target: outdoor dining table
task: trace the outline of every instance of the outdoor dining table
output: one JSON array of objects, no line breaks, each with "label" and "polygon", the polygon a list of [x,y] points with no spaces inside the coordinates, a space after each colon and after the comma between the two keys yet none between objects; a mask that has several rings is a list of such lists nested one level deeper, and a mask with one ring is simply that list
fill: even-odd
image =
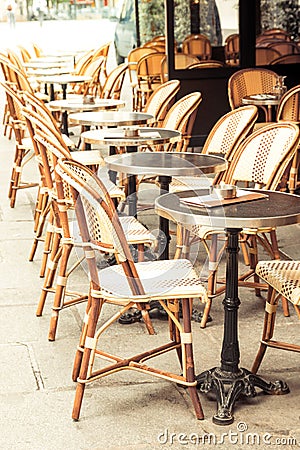
[{"label": "outdoor dining table", "polygon": [[54,84],[58,84],[61,85],[62,89],[62,95],[63,99],[66,99],[67,95],[67,86],[68,84],[88,82],[92,80],[92,77],[83,75],[74,75],[69,73],[69,74],[56,75],[50,76],[43,76],[39,78],[40,83],[50,84],[50,100],[53,101],[55,97],[54,86]]},{"label": "outdoor dining table", "polygon": [[[129,215],[136,215],[137,209],[136,182],[136,175],[147,175],[158,176],[158,180],[160,187],[160,194],[167,193],[173,176],[199,176],[199,177],[207,174],[218,173],[226,169],[227,164],[224,158],[205,154],[184,152],[141,152],[137,153],[130,153],[111,156],[105,158],[105,162],[110,170],[128,174],[128,205]],[[160,216],[159,225],[160,232],[158,238],[158,243],[160,259],[168,259],[169,255],[169,243],[170,239],[169,230],[169,219]]]},{"label": "outdoor dining table", "polygon": [[[98,126],[107,128],[124,127],[129,127],[143,125],[151,123],[154,119],[153,115],[141,112],[120,111],[104,111],[84,112],[71,114],[68,119],[71,123],[83,126],[85,131],[81,135],[81,139],[84,141],[85,149],[90,149],[91,143],[98,143],[99,130],[90,130],[90,126]],[[110,154],[115,154],[114,148],[110,149]]]},{"label": "outdoor dining table", "polygon": [[289,392],[289,388],[284,381],[268,382],[244,368],[239,367],[240,357],[238,331],[238,312],[240,301],[238,294],[238,264],[239,234],[243,227],[276,227],[300,223],[300,196],[279,192],[246,189],[246,195],[248,199],[220,200],[217,206],[213,206],[211,202],[204,200],[209,194],[209,190],[193,191],[187,191],[175,194],[165,194],[155,200],[155,212],[163,217],[184,225],[200,225],[225,229],[228,237],[226,268],[226,288],[224,302],[224,325],[220,367],[214,367],[197,376],[197,384],[201,392],[206,393],[212,391],[216,394],[217,412],[213,418],[213,422],[219,425],[227,425],[232,423],[234,419],[232,412],[235,402],[242,394],[251,397],[256,395],[255,387],[260,388],[265,394],[285,394]]},{"label": "outdoor dining table", "polygon": [[85,102],[84,96],[78,98],[74,98],[50,101],[47,105],[52,111],[58,111],[62,112],[62,132],[67,135],[69,134],[68,127],[68,115],[69,113],[89,111],[108,110],[115,110],[121,108],[125,106],[125,102],[123,100],[113,99],[104,99],[96,98],[93,103],[89,102]]},{"label": "outdoor dining table", "polygon": [[252,105],[259,106],[264,108],[266,112],[266,121],[268,122],[272,122],[273,118],[273,113],[272,108],[277,107],[280,101],[279,97],[277,95],[273,94],[256,94],[252,95],[246,96],[242,98],[242,104],[245,105]]}]

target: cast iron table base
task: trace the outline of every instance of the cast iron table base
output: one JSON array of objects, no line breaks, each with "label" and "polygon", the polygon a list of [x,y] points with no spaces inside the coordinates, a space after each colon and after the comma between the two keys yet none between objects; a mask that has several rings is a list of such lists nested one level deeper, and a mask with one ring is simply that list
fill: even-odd
[{"label": "cast iron table base", "polygon": [[234,420],[232,412],[236,400],[243,394],[249,397],[254,397],[256,394],[255,387],[262,389],[264,393],[274,395],[289,394],[289,389],[286,383],[282,381],[277,381],[268,383],[255,374],[243,368],[239,368],[239,361],[240,357],[238,337],[238,310],[240,303],[238,295],[238,266],[239,234],[242,229],[236,228],[226,228],[228,239],[227,250],[226,273],[226,294],[223,301],[224,309],[224,323],[223,340],[221,356],[221,366],[213,368],[200,374],[196,377],[197,381],[197,386],[201,392],[206,393],[212,391],[216,393],[217,411],[213,418],[214,423],[220,425],[230,425]]}]

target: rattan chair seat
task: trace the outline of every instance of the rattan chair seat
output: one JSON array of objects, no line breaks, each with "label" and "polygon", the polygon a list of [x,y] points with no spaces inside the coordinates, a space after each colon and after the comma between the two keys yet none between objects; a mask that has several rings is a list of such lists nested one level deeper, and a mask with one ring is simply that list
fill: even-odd
[{"label": "rattan chair seat", "polygon": [[135,265],[145,291],[145,295],[133,295],[121,265],[112,266],[99,271],[99,275],[101,288],[99,292],[101,297],[108,299],[120,299],[124,298],[126,305],[129,298],[136,302],[146,302],[154,300],[183,298],[206,296],[206,292],[201,282],[190,261],[185,259],[178,259],[176,260],[168,260],[144,262],[136,263]]},{"label": "rattan chair seat", "polygon": [[283,261],[274,260],[270,261],[261,261],[257,264],[256,269],[257,275],[273,287],[276,291],[282,295],[295,305],[300,305],[300,261]]}]

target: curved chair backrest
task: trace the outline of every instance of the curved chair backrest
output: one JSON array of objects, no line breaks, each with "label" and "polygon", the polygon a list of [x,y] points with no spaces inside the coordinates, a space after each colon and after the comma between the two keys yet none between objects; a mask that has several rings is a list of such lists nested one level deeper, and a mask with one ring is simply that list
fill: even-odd
[{"label": "curved chair backrest", "polygon": [[[190,68],[190,66],[194,65],[199,62],[199,60],[196,56],[182,53],[178,53],[174,55],[175,70],[176,69],[178,70],[183,69]],[[168,63],[167,56],[166,56],[162,59],[161,64],[161,81],[164,82],[168,81]]]},{"label": "curved chair backrest", "polygon": [[248,106],[243,106],[230,111],[221,117],[212,128],[206,140],[201,153],[210,154],[221,154],[228,160],[234,149],[247,135],[251,131],[258,116],[258,111],[256,106],[252,105],[246,105]]},{"label": "curved chair backrest", "polygon": [[182,43],[182,49],[183,53],[191,54],[192,55],[196,55],[199,59],[203,60],[207,59],[211,59],[212,49],[210,41],[208,37],[202,34],[193,34],[186,37]]},{"label": "curved chair backrest", "polygon": [[21,56],[24,63],[29,62],[32,57],[30,53],[24,46],[18,45],[18,48],[20,51]]},{"label": "curved chair backrest", "polygon": [[130,83],[136,85],[137,82],[136,77],[137,65],[139,60],[144,56],[148,54],[155,53],[158,51],[154,48],[148,47],[138,47],[131,50],[128,54],[127,60],[128,62],[128,67]]},{"label": "curved chair backrest", "polygon": [[255,50],[256,58],[256,65],[258,66],[269,65],[272,61],[282,55],[280,53],[278,50],[268,47],[256,47],[256,52]]},{"label": "curved chair backrest", "polygon": [[0,55],[0,63],[5,80],[10,83],[14,83],[19,91],[26,91],[33,92],[32,88],[24,71],[22,70],[16,65],[11,62],[10,59],[4,56]]},{"label": "curved chair backrest", "polygon": [[107,99],[109,98],[120,99],[121,93],[122,88],[126,72],[128,68],[128,63],[123,63],[118,66],[111,71],[108,76],[104,84],[101,94],[101,98]]},{"label": "curved chair backrest", "polygon": [[266,37],[279,39],[286,40],[290,40],[290,36],[288,32],[287,31],[280,28],[271,28],[273,29],[264,30],[262,34],[259,36],[264,36]]},{"label": "curved chair backrest", "polygon": [[147,113],[152,114],[155,120],[152,126],[160,126],[166,115],[168,109],[174,100],[176,95],[180,88],[180,80],[172,80],[166,82],[161,85],[152,93],[145,106],[143,111]]},{"label": "curved chair backrest", "polygon": [[300,84],[290,89],[283,95],[277,108],[276,117],[277,121],[283,120],[284,121],[294,121],[300,123]]},{"label": "curved chair backrest", "polygon": [[270,63],[270,65],[281,64],[287,64],[300,63],[300,53],[297,54],[287,55],[285,55],[278,58],[277,58]]},{"label": "curved chair backrest", "polygon": [[[127,241],[117,213],[116,213],[114,205],[104,184],[93,172],[84,166],[71,160],[59,160],[57,166],[56,171],[63,180],[71,186],[80,233],[83,241],[90,244],[96,243],[99,249],[104,249],[104,251],[116,254],[117,259],[122,264],[125,274],[128,278],[129,285],[133,293],[145,293],[139,279]],[[99,283],[98,276],[94,270],[90,275],[93,282]]]},{"label": "curved chair backrest", "polygon": [[188,69],[197,69],[214,68],[220,68],[224,67],[224,63],[220,62],[222,61],[212,60],[204,60],[190,65],[189,67],[188,65]]},{"label": "curved chair backrest", "polygon": [[291,162],[297,150],[299,143],[299,129],[296,124],[279,122],[271,124],[261,128],[246,138],[241,144],[234,159],[232,160],[230,168],[230,178],[229,182],[235,184],[238,182],[252,183],[257,187],[261,187],[265,189],[276,190],[285,171]]},{"label": "curved chair backrest", "polygon": [[104,76],[106,78],[108,74],[107,73],[107,63],[108,55],[111,43],[112,42],[109,42],[103,45],[99,48],[95,50],[92,58],[92,62],[100,57],[103,57],[103,61],[102,66],[101,68]]},{"label": "curved chair backrest", "polygon": [[275,42],[271,42],[268,44],[268,48],[274,49],[279,52],[281,56],[293,54],[299,54],[300,52],[300,48],[295,42],[283,41],[278,41],[278,40]]},{"label": "curved chair backrest", "polygon": [[94,50],[89,50],[80,57],[77,61],[75,65],[75,68],[74,73],[76,73],[76,75],[83,75],[86,67],[90,62],[92,59],[94,54]]},{"label": "curved chair backrest", "polygon": [[[166,116],[162,124],[162,128],[177,130],[181,133],[182,137],[181,141],[176,145],[176,151],[186,151],[188,146],[196,116],[198,108],[202,100],[202,96],[200,92],[194,92],[185,96],[180,99],[171,107]],[[171,144],[167,149],[169,152],[172,148]]]},{"label": "curved chair backrest", "polygon": [[278,76],[275,72],[268,69],[262,68],[253,68],[249,69],[243,69],[236,72],[229,78],[228,83],[228,97],[231,109],[238,108],[236,107],[242,106],[242,98],[248,95],[251,95],[272,92],[273,88],[276,84]]},{"label": "curved chair backrest", "polygon": [[38,58],[42,56],[43,56],[43,51],[41,47],[35,43],[32,43],[32,46],[36,57]]},{"label": "curved chair backrest", "polygon": [[237,63],[239,59],[239,46],[240,48],[239,39],[239,35],[238,33],[234,33],[226,37],[224,50],[225,54],[225,59],[227,64],[237,64]]}]

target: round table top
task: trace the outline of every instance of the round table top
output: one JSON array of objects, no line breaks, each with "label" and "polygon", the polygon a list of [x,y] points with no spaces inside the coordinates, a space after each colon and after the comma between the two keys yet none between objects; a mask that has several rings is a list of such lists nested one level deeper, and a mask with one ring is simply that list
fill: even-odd
[{"label": "round table top", "polygon": [[135,175],[143,175],[174,176],[191,176],[189,175],[200,176],[203,174],[216,173],[226,169],[227,164],[224,158],[205,154],[184,152],[142,152],[138,153],[129,153],[109,156],[104,159],[109,169]]},{"label": "round table top", "polygon": [[89,76],[68,74],[61,74],[63,75],[58,75],[41,77],[40,81],[45,82],[43,83],[59,84],[64,85],[62,84],[87,82],[92,80],[92,77]]},{"label": "round table top", "polygon": [[68,67],[70,73],[70,69],[73,69],[74,65],[71,60],[60,60],[52,61],[44,60],[38,61],[40,60],[35,60],[33,61],[29,61],[26,63],[24,63],[24,67],[32,69],[40,69],[44,68],[45,69],[55,68]]},{"label": "round table top", "polygon": [[40,68],[27,70],[27,75],[31,77],[31,76],[40,77],[56,76],[58,75],[67,74],[70,72],[70,68],[66,67],[65,68],[61,67],[53,68],[44,68],[41,66]]},{"label": "round table top", "polygon": [[[182,134],[178,131],[159,128],[142,127],[138,128],[139,136],[125,136],[126,129],[121,128],[117,128],[101,130],[95,130],[83,132],[81,136],[86,143],[107,145],[114,146],[122,146],[126,147],[131,146],[135,146],[158,145],[168,143],[174,143],[180,140]],[[116,156],[122,156],[121,154]]]},{"label": "round table top", "polygon": [[278,105],[280,100],[279,99],[275,94],[267,94],[261,93],[263,94],[255,94],[243,97],[242,102],[245,105],[268,106],[274,106]]},{"label": "round table top", "polygon": [[93,125],[98,126],[113,126],[111,127],[137,125],[148,123],[153,119],[153,115],[140,112],[116,111],[96,111],[94,112],[90,112],[74,113],[69,116],[69,121],[75,124],[91,126]]},{"label": "round table top", "polygon": [[264,194],[267,196],[256,200],[226,204],[221,204],[215,207],[204,207],[190,206],[182,201],[188,197],[203,196],[209,195],[208,189],[203,189],[198,191],[187,191],[174,194],[165,194],[156,199],[155,204],[155,211],[160,215],[168,219],[178,223],[192,225],[201,225],[216,228],[251,228],[268,227],[288,225],[300,223],[300,196],[285,193],[263,190],[243,189],[247,194],[256,193]]},{"label": "round table top", "polygon": [[95,103],[84,103],[83,96],[78,98],[57,100],[50,101],[47,105],[51,110],[68,111],[88,111],[97,110],[116,109],[121,108],[125,106],[125,102],[121,100],[113,99],[95,99]]}]

